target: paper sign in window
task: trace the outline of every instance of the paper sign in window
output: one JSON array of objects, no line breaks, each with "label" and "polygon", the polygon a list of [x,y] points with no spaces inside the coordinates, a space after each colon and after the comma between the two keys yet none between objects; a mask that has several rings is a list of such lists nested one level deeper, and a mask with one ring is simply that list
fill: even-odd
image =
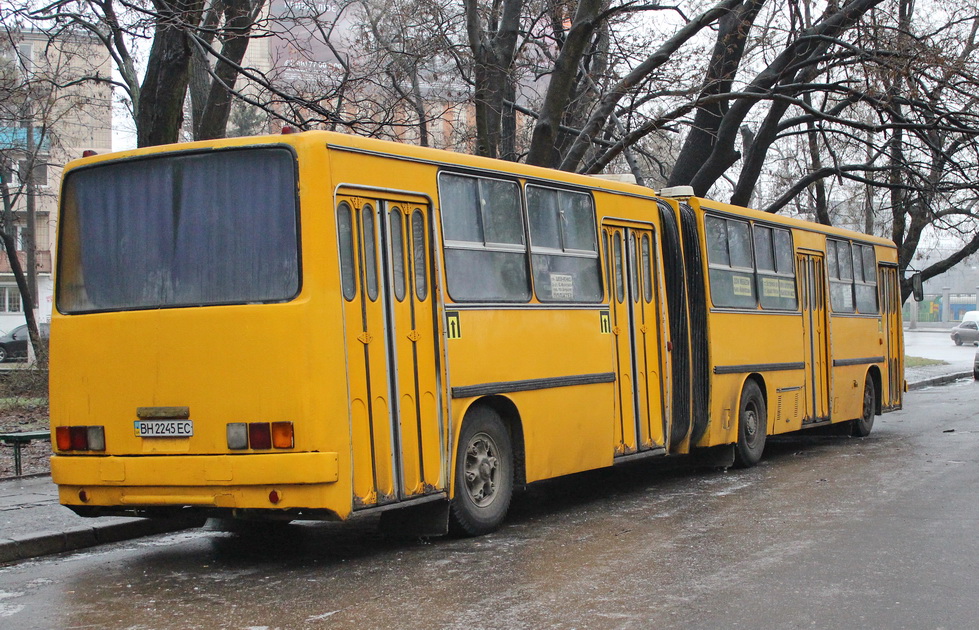
[{"label": "paper sign in window", "polygon": [[574,297],[573,276],[568,274],[559,274],[551,273],[550,277],[551,295],[552,299],[567,300],[572,300]]}]

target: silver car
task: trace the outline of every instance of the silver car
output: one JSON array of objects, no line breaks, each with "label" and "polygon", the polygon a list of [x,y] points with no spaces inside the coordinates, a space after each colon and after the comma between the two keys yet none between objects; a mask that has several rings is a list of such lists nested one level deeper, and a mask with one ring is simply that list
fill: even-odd
[{"label": "silver car", "polygon": [[971,343],[979,345],[979,324],[973,320],[966,320],[951,329],[950,334],[951,338],[956,345],[963,345],[963,343]]}]

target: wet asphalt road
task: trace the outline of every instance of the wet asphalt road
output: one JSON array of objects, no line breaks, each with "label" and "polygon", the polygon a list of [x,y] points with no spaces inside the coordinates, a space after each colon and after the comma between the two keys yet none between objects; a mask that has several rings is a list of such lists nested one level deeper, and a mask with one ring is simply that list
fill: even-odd
[{"label": "wet asphalt road", "polygon": [[498,533],[478,539],[392,540],[376,534],[370,521],[292,526],[273,538],[201,530],[107,546],[87,552],[48,557],[0,568],[0,628],[120,628],[143,629],[214,628],[840,628],[974,629],[979,623],[979,384],[963,381],[907,394],[906,410],[879,417],[872,436],[864,440],[813,436],[772,441],[760,466],[746,471],[705,471],[662,460],[576,476],[536,486],[516,498],[508,523]]}]

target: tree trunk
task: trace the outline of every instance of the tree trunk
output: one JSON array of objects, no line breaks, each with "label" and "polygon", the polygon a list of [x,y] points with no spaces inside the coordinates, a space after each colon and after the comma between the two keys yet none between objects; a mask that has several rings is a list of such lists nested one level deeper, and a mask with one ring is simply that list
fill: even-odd
[{"label": "tree trunk", "polygon": [[256,0],[253,7],[250,0],[224,0],[226,14],[224,31],[225,35],[221,53],[222,58],[217,60],[214,70],[215,76],[211,83],[210,90],[196,138],[202,140],[225,137],[233,99],[233,93],[239,72],[239,68],[249,45],[251,31],[256,17],[264,4],[264,0]]},{"label": "tree trunk", "polygon": [[469,43],[473,54],[474,66],[473,76],[475,85],[474,95],[476,136],[476,154],[488,157],[499,157],[502,144],[504,110],[515,54],[523,0],[502,0],[494,5],[488,26],[484,28],[476,0],[464,0]]},{"label": "tree trunk", "polygon": [[[751,0],[726,14],[718,20],[718,29],[713,52],[701,90],[701,97],[729,92],[742,60],[748,35],[765,0]],[[730,105],[725,101],[716,101],[707,105],[698,107],[689,133],[684,143],[668,182],[668,186],[683,185],[691,182],[702,164],[707,161],[716,148],[719,128]],[[731,159],[736,159],[736,153],[731,149]]]},{"label": "tree trunk", "polygon": [[540,109],[539,117],[534,129],[527,161],[528,164],[551,167],[557,166],[560,160],[557,150],[559,131],[562,119],[569,106],[582,58],[597,24],[597,19],[604,0],[581,0],[579,4],[566,41],[562,47],[551,73],[544,101]]},{"label": "tree trunk", "polygon": [[147,65],[147,69],[140,93],[140,102],[136,108],[137,144],[141,147],[177,142],[183,121],[183,108],[189,80],[190,63],[192,51],[187,30],[199,26],[203,7],[203,0],[154,0],[154,5],[158,13],[155,35]]},{"label": "tree trunk", "polygon": [[3,243],[6,254],[20,294],[31,344],[36,358],[42,365],[46,364],[47,356],[41,349],[39,330],[31,304],[35,303],[35,297],[31,292],[24,270],[17,255],[15,239],[10,232],[14,225],[12,204],[7,185],[10,180],[8,172],[0,171],[0,197],[2,197],[3,213],[3,223],[0,232],[0,239]]}]

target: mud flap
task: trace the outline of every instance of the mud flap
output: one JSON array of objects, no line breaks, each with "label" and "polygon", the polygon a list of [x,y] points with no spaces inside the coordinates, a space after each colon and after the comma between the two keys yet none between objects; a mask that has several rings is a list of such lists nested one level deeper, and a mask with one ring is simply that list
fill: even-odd
[{"label": "mud flap", "polygon": [[381,514],[379,525],[380,531],[388,535],[401,537],[426,536],[445,536],[449,530],[449,515],[450,505],[448,500],[443,499],[386,511]]}]

